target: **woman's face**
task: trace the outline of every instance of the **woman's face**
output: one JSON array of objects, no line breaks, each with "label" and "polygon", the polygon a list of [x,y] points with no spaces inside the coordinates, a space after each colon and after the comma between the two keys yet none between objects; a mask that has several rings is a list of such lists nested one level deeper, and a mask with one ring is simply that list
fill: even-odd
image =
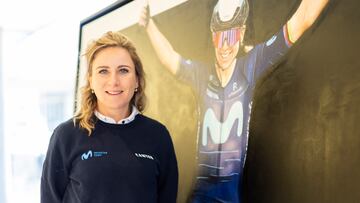
[{"label": "woman's face", "polygon": [[213,39],[217,63],[222,70],[224,70],[230,67],[233,63],[236,58],[239,51],[240,45],[243,40],[244,34],[245,34],[246,26],[244,25],[239,28],[234,28],[226,30],[213,33]]},{"label": "woman's face", "polygon": [[115,115],[119,112],[127,112],[129,109],[130,102],[134,94],[135,90],[138,86],[138,82],[135,69],[135,66],[131,58],[129,53],[126,49],[119,47],[110,47],[99,51],[94,58],[92,66],[92,71],[90,79],[90,86],[94,91],[97,98],[97,110],[104,115]]}]

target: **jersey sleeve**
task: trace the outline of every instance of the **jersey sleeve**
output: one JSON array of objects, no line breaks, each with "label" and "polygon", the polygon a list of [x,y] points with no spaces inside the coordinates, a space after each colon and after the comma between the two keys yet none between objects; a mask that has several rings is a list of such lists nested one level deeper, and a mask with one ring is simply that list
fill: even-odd
[{"label": "jersey sleeve", "polygon": [[286,24],[280,30],[267,41],[256,46],[249,54],[250,56],[247,67],[249,68],[246,70],[248,77],[252,78],[250,75],[252,75],[255,80],[259,78],[262,74],[264,72],[275,64],[279,62],[282,57],[287,53],[289,49],[292,45],[291,41],[289,39]]},{"label": "jersey sleeve", "polygon": [[177,194],[178,188],[178,170],[177,161],[175,153],[173,144],[169,133],[167,129],[164,126],[165,132],[164,130],[165,135],[163,144],[164,150],[162,153],[163,158],[162,156],[161,162],[158,189],[158,202],[161,203],[176,203]]},{"label": "jersey sleeve", "polygon": [[53,134],[51,137],[43,168],[41,180],[41,203],[61,203],[68,183],[69,181],[64,151],[61,142],[60,138],[61,130],[57,129],[59,128],[55,129]]},{"label": "jersey sleeve", "polygon": [[200,89],[202,89],[202,86],[207,83],[206,82],[209,70],[207,69],[206,65],[203,64],[193,60],[181,58],[180,61],[180,65],[178,70],[176,74],[177,79],[191,86],[195,89],[195,91],[199,93]]}]

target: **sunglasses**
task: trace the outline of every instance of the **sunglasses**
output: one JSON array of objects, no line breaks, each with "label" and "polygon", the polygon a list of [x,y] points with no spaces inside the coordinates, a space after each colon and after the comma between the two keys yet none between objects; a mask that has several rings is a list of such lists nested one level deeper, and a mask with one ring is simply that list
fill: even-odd
[{"label": "sunglasses", "polygon": [[241,38],[241,28],[236,28],[232,29],[223,31],[215,32],[212,34],[214,46],[217,48],[222,48],[224,45],[226,40],[228,46],[232,46],[236,44]]}]

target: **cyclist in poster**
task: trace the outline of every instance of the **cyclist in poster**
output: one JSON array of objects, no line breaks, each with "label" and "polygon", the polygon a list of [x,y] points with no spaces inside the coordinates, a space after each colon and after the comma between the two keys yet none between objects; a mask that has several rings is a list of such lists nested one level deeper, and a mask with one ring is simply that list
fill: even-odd
[{"label": "cyclist in poster", "polygon": [[165,36],[160,31],[151,17],[149,7],[145,5],[139,23],[144,28],[161,63],[179,80],[191,86],[197,96],[199,109],[198,156],[198,162],[196,183],[190,202],[229,202],[236,203],[241,202],[241,187],[243,171],[246,155],[249,132],[249,125],[253,94],[256,82],[262,74],[276,63],[287,53],[290,48],[316,20],[329,0],[302,0],[298,8],[284,26],[268,40],[255,46],[243,56],[238,57],[239,50],[245,48],[243,43],[249,12],[249,0],[219,0],[215,6],[211,18],[210,27],[215,54],[214,64],[208,64],[182,57],[172,46]]}]

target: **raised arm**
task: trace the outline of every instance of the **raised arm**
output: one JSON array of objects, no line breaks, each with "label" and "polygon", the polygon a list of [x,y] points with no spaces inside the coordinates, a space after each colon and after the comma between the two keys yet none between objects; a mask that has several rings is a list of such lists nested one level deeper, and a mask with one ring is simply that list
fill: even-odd
[{"label": "raised arm", "polygon": [[299,7],[298,8],[294,14],[287,23],[288,30],[290,41],[294,43],[295,42],[299,39],[306,30],[313,24],[320,14],[328,2],[330,0],[302,0]]},{"label": "raised arm", "polygon": [[149,6],[148,5],[143,8],[139,21],[139,25],[145,28],[146,32],[157,55],[160,61],[172,74],[176,74],[179,68],[180,60],[180,55],[175,51],[170,43],[160,31],[150,16]]}]

